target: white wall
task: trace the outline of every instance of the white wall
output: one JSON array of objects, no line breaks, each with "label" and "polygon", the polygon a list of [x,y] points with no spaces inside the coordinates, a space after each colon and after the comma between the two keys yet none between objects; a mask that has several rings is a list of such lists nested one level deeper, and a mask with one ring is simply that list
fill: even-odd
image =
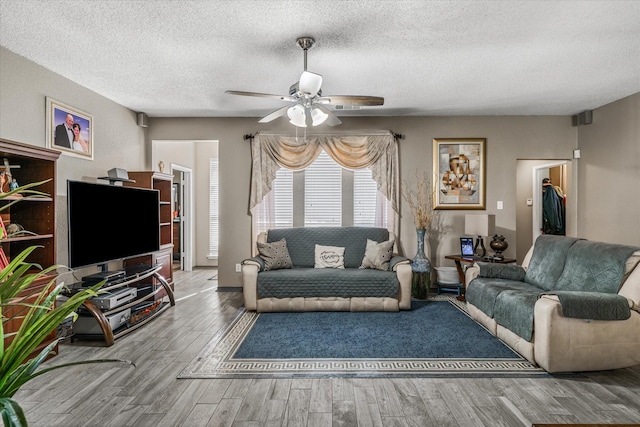
[{"label": "white wall", "polygon": [[579,215],[578,230],[579,236],[594,240],[640,246],[640,93],[593,110],[593,124],[578,127],[578,138],[581,157],[578,161],[578,179],[582,190],[579,195],[578,208]]}]

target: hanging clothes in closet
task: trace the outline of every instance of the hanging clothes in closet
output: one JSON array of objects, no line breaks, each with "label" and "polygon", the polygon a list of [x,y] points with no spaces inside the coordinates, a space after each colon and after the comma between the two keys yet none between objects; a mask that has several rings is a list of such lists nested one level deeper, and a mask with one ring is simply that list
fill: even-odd
[{"label": "hanging clothes in closet", "polygon": [[542,231],[544,234],[565,235],[565,202],[564,193],[560,187],[554,186],[548,178],[544,178],[542,184],[542,190],[543,194],[542,201],[542,213],[543,219]]}]

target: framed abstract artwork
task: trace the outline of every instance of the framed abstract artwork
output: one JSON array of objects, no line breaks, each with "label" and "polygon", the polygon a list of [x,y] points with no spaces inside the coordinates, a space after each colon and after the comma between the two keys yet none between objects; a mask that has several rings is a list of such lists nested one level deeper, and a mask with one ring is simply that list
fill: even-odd
[{"label": "framed abstract artwork", "polygon": [[434,209],[473,209],[484,210],[486,197],[485,148],[486,138],[438,138],[433,140],[433,171],[437,178],[434,182]]},{"label": "framed abstract artwork", "polygon": [[59,151],[63,154],[86,159],[93,160],[93,117],[87,113],[75,108],[64,104],[51,98],[46,97],[46,124],[47,128],[46,137],[46,147],[54,149]]}]

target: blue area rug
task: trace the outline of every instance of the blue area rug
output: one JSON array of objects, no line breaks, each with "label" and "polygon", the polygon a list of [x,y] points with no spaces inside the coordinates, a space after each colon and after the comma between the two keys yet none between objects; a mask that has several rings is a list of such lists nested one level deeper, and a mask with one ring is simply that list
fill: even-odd
[{"label": "blue area rug", "polygon": [[259,314],[241,309],[232,323],[218,332],[193,361],[179,374],[178,378],[280,378],[303,377],[351,377],[510,376],[530,376],[547,375],[545,371],[533,365],[514,352],[467,315],[465,304],[450,296],[436,296],[425,302],[413,302],[412,310],[392,313],[376,312],[354,313],[344,312],[272,313]]},{"label": "blue area rug", "polygon": [[390,358],[513,358],[519,356],[455,306],[446,301],[413,301],[411,311],[389,312],[315,312],[293,313],[263,313],[259,315],[250,331],[234,355],[236,359]]}]

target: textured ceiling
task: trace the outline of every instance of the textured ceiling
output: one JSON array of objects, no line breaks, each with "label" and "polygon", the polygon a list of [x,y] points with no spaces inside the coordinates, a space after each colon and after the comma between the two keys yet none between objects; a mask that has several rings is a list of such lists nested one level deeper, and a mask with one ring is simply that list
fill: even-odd
[{"label": "textured ceiling", "polygon": [[303,35],[313,36],[317,43],[308,53],[308,70],[324,75],[323,95],[372,95],[385,97],[385,106],[338,112],[339,116],[352,115],[565,115],[595,108],[640,91],[640,1],[631,1],[336,1],[180,1],[164,0],[94,1],[84,0],[66,1],[0,0],[0,45],[124,106],[154,116],[262,116],[284,105],[278,100],[234,96],[223,93],[227,89],[285,94],[303,70],[303,53],[294,40]]}]

